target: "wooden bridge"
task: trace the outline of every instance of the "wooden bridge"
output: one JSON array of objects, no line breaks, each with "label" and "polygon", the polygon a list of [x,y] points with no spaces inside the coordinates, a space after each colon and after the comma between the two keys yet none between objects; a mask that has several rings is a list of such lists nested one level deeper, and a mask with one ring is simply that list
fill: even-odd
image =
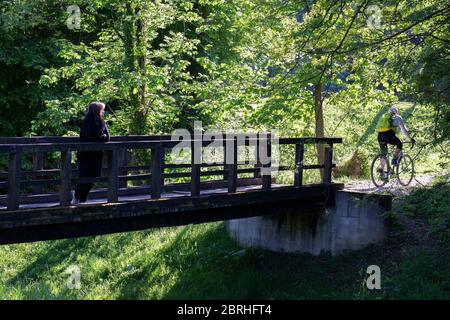
[{"label": "wooden bridge", "polygon": [[[276,167],[280,171],[292,170],[294,178],[292,186],[275,182],[270,172],[275,169],[272,162],[261,163],[261,155],[272,156],[272,145],[270,135],[259,133],[256,137],[208,139],[193,137],[188,141],[190,162],[184,163],[173,163],[170,153],[181,142],[168,136],[134,136],[112,137],[109,143],[94,143],[80,142],[78,137],[62,137],[0,138],[0,157],[6,158],[7,170],[0,172],[0,244],[5,244],[86,236],[169,226],[224,220],[276,213],[288,208],[311,208],[333,203],[335,191],[344,185],[331,183],[333,145],[342,142],[342,138],[279,138],[278,143],[279,147],[290,146],[287,155],[293,165]],[[101,176],[94,178],[79,178],[76,164],[72,156],[79,151],[103,151],[106,156]],[[92,190],[87,203],[75,206],[69,205],[72,198],[71,191],[78,182],[87,183],[93,182],[101,187]],[[307,165],[303,163],[306,146],[314,148],[316,144],[325,144],[325,163]],[[215,141],[223,143],[221,160],[204,162],[199,155]],[[303,185],[303,171],[310,169],[323,169],[322,183]],[[129,154],[138,150],[146,150],[150,156],[148,165],[133,165],[129,163]],[[244,149],[254,154],[253,162],[238,159],[238,154]],[[56,164],[54,168],[45,168],[46,162]],[[269,174],[261,174],[262,170],[269,170]]]}]

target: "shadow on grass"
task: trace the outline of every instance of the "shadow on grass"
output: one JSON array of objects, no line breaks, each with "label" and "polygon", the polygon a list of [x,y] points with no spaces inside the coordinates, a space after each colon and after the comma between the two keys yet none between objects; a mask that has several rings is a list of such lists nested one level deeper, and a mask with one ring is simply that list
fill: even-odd
[{"label": "shadow on grass", "polygon": [[[183,270],[163,298],[168,299],[380,299],[450,299],[450,261],[448,251],[448,242],[425,242],[420,235],[413,240],[409,236],[405,237],[402,230],[411,235],[420,231],[414,221],[392,227],[391,232],[383,243],[369,246],[362,250],[344,253],[335,257],[325,254],[315,257],[308,254],[281,254],[256,249],[246,250],[233,246],[223,224],[203,235],[197,239],[200,250],[190,257],[197,260],[204,255],[204,264],[193,265]],[[449,184],[435,186],[424,192],[419,190],[399,201],[412,207],[416,215],[425,215],[425,232],[449,236],[450,204],[447,197]],[[382,271],[382,290],[368,290],[364,282],[369,265],[378,265]],[[215,253],[201,251],[220,241],[224,242]],[[168,254],[176,254],[182,244],[175,241],[168,250]],[[231,249],[238,250],[231,253],[226,252]]]},{"label": "shadow on grass", "polygon": [[[374,264],[385,266],[383,248],[374,246],[362,251],[350,252],[338,257],[332,257],[326,254],[316,257],[306,254],[288,254],[274,253],[256,249],[241,249],[230,239],[223,223],[211,225],[182,227],[168,244],[158,249],[154,256],[143,260],[135,272],[102,274],[95,270],[90,283],[82,283],[87,290],[95,289],[100,278],[107,278],[114,283],[111,295],[118,299],[346,299],[361,298],[361,285],[367,265]],[[51,273],[59,269],[61,273],[68,265],[77,263],[77,257],[82,255],[85,260],[107,257],[110,268],[119,269],[122,261],[121,253],[139,237],[146,237],[144,231],[130,234],[121,234],[112,241],[113,247],[104,247],[109,242],[99,237],[84,238],[49,242],[38,254],[36,259],[8,281],[10,287],[26,286],[19,289],[26,298],[69,299],[83,298],[84,296],[70,290],[62,290],[59,295],[52,294],[49,286],[64,279],[53,278]],[[31,283],[50,277],[50,283],[42,282],[37,290]]]},{"label": "shadow on grass", "polygon": [[[52,294],[51,287],[54,283],[53,273],[62,272],[69,265],[85,261],[85,268],[93,268],[83,281],[83,286],[93,292],[89,297],[128,299],[373,299],[377,298],[406,299],[450,298],[450,261],[447,248],[423,241],[423,237],[410,237],[416,234],[415,223],[398,224],[383,244],[369,246],[363,250],[343,254],[335,257],[325,254],[315,257],[308,254],[283,254],[254,249],[242,249],[230,239],[223,223],[206,224],[168,229],[153,230],[95,237],[46,242],[36,247],[36,258],[28,263],[6,283],[10,288],[22,290],[22,296],[34,298],[86,298],[86,296],[62,289],[58,295]],[[430,219],[427,228],[437,232],[448,232],[448,186],[438,186],[426,192],[417,192],[401,200],[404,206],[398,206],[395,213],[403,214],[408,210],[413,215],[423,215]],[[370,291],[363,285],[367,268],[370,264],[380,266],[382,274],[381,290]],[[44,294],[37,293],[31,284],[41,279],[48,279],[42,283]],[[100,257],[107,266],[103,268],[95,268],[89,263]],[[111,285],[101,289],[100,279],[107,279]]]},{"label": "shadow on grass", "polygon": [[[164,296],[163,299],[283,299],[352,298],[355,291],[359,291],[362,267],[364,264],[364,254],[355,255],[350,252],[351,259],[347,261],[350,256],[340,257],[332,257],[327,254],[316,257],[306,254],[288,254],[276,253],[255,249],[244,249],[237,247],[229,237],[223,223],[215,229],[211,230],[198,241],[198,248],[208,248],[214,243],[221,243],[216,251],[202,249],[189,257],[201,262],[193,264],[180,273],[176,282]],[[171,254],[177,254],[180,243],[174,242],[167,252]]]}]

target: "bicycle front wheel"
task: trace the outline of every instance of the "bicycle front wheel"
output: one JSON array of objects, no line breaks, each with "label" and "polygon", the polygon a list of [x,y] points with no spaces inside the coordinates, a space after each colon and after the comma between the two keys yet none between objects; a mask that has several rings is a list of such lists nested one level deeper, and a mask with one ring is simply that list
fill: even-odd
[{"label": "bicycle front wheel", "polygon": [[[381,187],[385,185],[388,181],[389,180],[388,165],[388,164],[386,159],[387,158],[380,154],[373,159],[371,166],[371,175],[372,181],[376,187]],[[384,167],[382,164],[382,160],[384,157]],[[381,172],[380,168],[384,168]]]},{"label": "bicycle front wheel", "polygon": [[401,158],[397,166],[396,167],[396,172],[397,178],[400,184],[404,186],[408,186],[411,182],[414,176],[414,164],[412,158],[408,155],[404,154]]}]

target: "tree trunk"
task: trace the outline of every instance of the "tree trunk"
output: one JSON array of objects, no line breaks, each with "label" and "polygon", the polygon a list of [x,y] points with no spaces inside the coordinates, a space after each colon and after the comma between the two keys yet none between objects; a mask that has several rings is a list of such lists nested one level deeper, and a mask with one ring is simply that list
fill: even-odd
[{"label": "tree trunk", "polygon": [[[134,8],[130,2],[126,2],[126,7],[127,15],[135,18],[124,22],[123,26],[125,54],[124,61],[128,71],[134,74],[137,78],[141,79],[145,76],[146,52],[146,44],[144,30],[144,22],[140,16],[140,8]],[[132,109],[130,113],[131,117],[130,125],[128,131],[132,135],[143,135],[147,134],[147,121],[146,102],[145,98],[146,88],[145,83],[139,87],[130,86],[130,105]],[[150,152],[147,150],[132,150],[129,161],[130,165],[148,165],[150,162]],[[144,180],[135,184],[145,183]]]},{"label": "tree trunk", "polygon": [[[323,110],[322,87],[322,83],[317,83],[314,88],[314,96],[315,118],[315,136],[320,138],[324,137],[324,125]],[[325,148],[323,144],[319,144],[316,146],[317,150],[317,154],[318,164],[323,164],[325,156]],[[323,169],[320,170],[321,178],[323,178]]]},{"label": "tree trunk", "polygon": [[[136,48],[137,70],[137,74],[141,80],[145,77],[146,55],[146,44],[144,30],[144,20],[139,17],[140,13],[140,9],[136,9],[136,14],[137,18],[136,23]],[[136,102],[136,107],[134,111],[134,119],[133,124],[134,130],[136,130],[138,134],[147,134],[147,115],[145,94],[146,92],[146,87],[145,83],[140,86],[137,93]]]},{"label": "tree trunk", "polygon": [[[126,20],[123,25],[124,41],[124,61],[126,68],[127,66],[128,71],[133,72],[135,69],[135,48],[134,29],[134,25],[132,21]],[[133,9],[130,2],[126,2],[126,11],[128,16],[133,16]]]},{"label": "tree trunk", "polygon": [[[145,46],[144,21],[139,17],[141,8],[134,9],[130,2],[126,2],[126,7],[127,15],[135,17],[137,19],[131,19],[128,21],[124,22],[125,55],[125,64],[129,72],[136,73],[137,77],[142,78],[145,74],[145,53],[146,51]],[[145,93],[146,89],[144,84],[138,88],[134,87],[130,87],[131,113],[131,120],[129,129],[129,133],[135,135],[141,135],[146,134],[147,118],[146,120],[147,115],[145,111]]]}]

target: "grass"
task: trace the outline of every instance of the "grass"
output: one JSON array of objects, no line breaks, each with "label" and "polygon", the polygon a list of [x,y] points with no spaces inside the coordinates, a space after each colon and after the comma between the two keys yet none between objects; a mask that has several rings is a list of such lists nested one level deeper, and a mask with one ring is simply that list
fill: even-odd
[{"label": "grass", "polygon": [[[308,254],[283,254],[254,249],[242,249],[231,240],[226,231],[224,223],[213,223],[84,238],[4,246],[0,246],[0,298],[5,299],[450,299],[450,255],[448,249],[450,241],[448,184],[439,184],[429,189],[420,189],[408,196],[398,200],[394,210],[387,215],[395,222],[392,230],[384,243],[335,257],[325,254],[315,257]],[[381,290],[369,291],[364,284],[367,267],[373,264],[381,267]],[[74,265],[81,269],[81,288],[75,291],[68,288],[65,270]]]},{"label": "grass", "polygon": [[450,239],[450,199],[449,195],[450,189],[448,182],[450,175],[439,177],[435,180],[437,182],[433,188],[421,188],[414,190],[412,194],[404,199],[397,208],[396,215],[404,215],[412,217],[419,216],[424,216],[428,221],[431,233],[443,239]]}]

